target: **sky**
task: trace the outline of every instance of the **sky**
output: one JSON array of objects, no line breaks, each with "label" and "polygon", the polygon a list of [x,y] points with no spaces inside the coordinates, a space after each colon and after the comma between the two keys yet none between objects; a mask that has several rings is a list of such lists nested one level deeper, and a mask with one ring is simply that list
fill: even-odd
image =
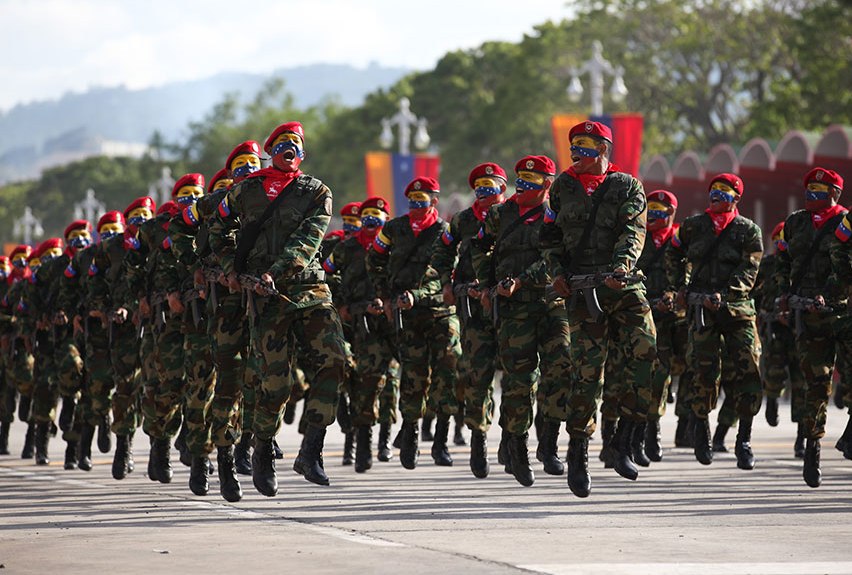
[{"label": "sky", "polygon": [[91,87],[110,87],[122,85],[134,90],[175,81],[197,79],[228,71],[261,72],[315,63],[337,63],[364,67],[372,62],[427,71],[448,51],[473,48],[489,40],[518,41],[537,24],[565,19],[571,14],[563,0],[428,0],[420,3],[403,0],[257,0],[253,2],[214,0],[0,0],[0,19],[4,29],[0,39],[0,110],[7,111],[16,104],[58,98],[68,91],[81,92]]}]

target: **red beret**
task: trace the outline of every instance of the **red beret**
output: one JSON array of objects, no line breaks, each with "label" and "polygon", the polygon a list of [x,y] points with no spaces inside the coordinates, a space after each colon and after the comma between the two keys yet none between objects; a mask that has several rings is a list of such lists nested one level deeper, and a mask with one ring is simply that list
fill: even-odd
[{"label": "red beret", "polygon": [[361,202],[350,202],[343,207],[340,213],[341,216],[351,216],[358,217],[360,213]]},{"label": "red beret", "polygon": [[287,132],[294,133],[300,136],[304,144],[305,140],[303,127],[300,122],[295,121],[282,124],[277,127],[266,140],[264,145],[264,149],[267,153],[271,153],[272,144],[279,135]]},{"label": "red beret", "polygon": [[438,183],[434,178],[426,177],[418,177],[411,181],[406,187],[404,193],[407,197],[410,192],[414,191],[434,193],[440,193],[440,187]]},{"label": "red beret", "polygon": [[28,245],[22,244],[15,247],[12,251],[9,256],[10,259],[14,259],[17,254],[23,254],[28,258],[32,252],[32,248]]},{"label": "red beret", "polygon": [[574,126],[569,133],[569,140],[572,139],[576,135],[588,135],[603,138],[612,143],[613,139],[611,129],[606,125],[599,122],[591,121],[586,121]]},{"label": "red beret", "polygon": [[730,186],[738,195],[742,195],[744,192],[744,185],[742,179],[735,174],[729,173],[723,173],[715,176],[711,179],[708,189],[716,182],[722,182]]},{"label": "red beret", "polygon": [[221,180],[226,180],[231,178],[229,169],[224,168],[219,170],[207,184],[207,191],[208,193],[212,192],[217,182]]},{"label": "red beret", "polygon": [[167,213],[171,217],[173,217],[181,211],[180,206],[176,202],[172,201],[168,201],[161,205],[157,211],[157,215],[162,215],[160,214]]},{"label": "red beret", "polygon": [[[152,198],[148,196],[144,196],[136,199],[128,205],[124,212],[125,217],[133,210],[139,208],[147,208],[154,212],[156,208],[156,204]],[[97,227],[100,228],[100,221]]]},{"label": "red beret", "polygon": [[775,226],[772,231],[770,238],[773,238],[780,235],[784,228],[785,223],[786,222],[782,221],[775,225]]},{"label": "red beret", "polygon": [[[117,211],[111,211],[104,214],[99,220],[97,225],[97,229],[100,230],[103,225],[107,224],[116,223],[125,224],[125,220],[124,216],[121,212]],[[140,198],[136,202],[142,199],[144,198]],[[132,209],[130,206],[128,210]],[[146,199],[151,199],[146,197]]]},{"label": "red beret", "polygon": [[477,166],[470,172],[469,179],[469,186],[473,189],[475,180],[482,177],[496,177],[500,178],[505,182],[508,180],[505,172],[497,163],[484,163]]},{"label": "red beret", "polygon": [[175,197],[179,190],[185,186],[199,186],[203,189],[205,185],[205,179],[202,173],[190,173],[183,176],[176,181],[173,187],[172,193],[172,197]]},{"label": "red beret", "polygon": [[667,204],[676,209],[678,206],[678,201],[675,195],[671,192],[663,189],[659,189],[648,193],[647,198],[649,201],[653,201],[662,202]]},{"label": "red beret", "polygon": [[843,186],[844,180],[837,172],[819,167],[816,167],[806,174],[803,182],[806,187],[809,182],[817,182],[834,186],[843,191]]},{"label": "red beret", "polygon": [[75,220],[68,225],[64,231],[64,237],[67,238],[72,231],[79,229],[86,229],[87,231],[91,231],[92,227],[90,222],[86,220]]},{"label": "red beret", "polygon": [[389,213],[388,208],[388,202],[384,198],[378,197],[370,197],[361,203],[360,208],[361,213],[368,208],[373,208],[378,209],[386,213]]},{"label": "red beret", "polygon": [[515,172],[526,171],[541,173],[545,175],[555,175],[556,171],[556,167],[554,161],[547,156],[539,155],[530,155],[522,158],[515,164]]},{"label": "red beret", "polygon": [[31,257],[41,257],[47,250],[57,248],[64,250],[64,242],[62,238],[50,238],[40,243],[32,253]]},{"label": "red beret", "polygon": [[232,161],[238,156],[244,154],[252,154],[259,157],[261,152],[258,142],[251,140],[242,143],[235,147],[227,159],[225,165],[226,170],[230,170]]}]

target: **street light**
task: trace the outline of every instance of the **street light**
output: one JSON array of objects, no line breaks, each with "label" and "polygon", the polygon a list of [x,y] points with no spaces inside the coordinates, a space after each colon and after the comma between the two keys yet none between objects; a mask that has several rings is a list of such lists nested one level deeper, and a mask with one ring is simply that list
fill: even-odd
[{"label": "street light", "polygon": [[588,72],[590,79],[590,92],[593,116],[601,116],[603,112],[604,75],[613,76],[613,83],[609,92],[614,102],[622,102],[628,93],[623,78],[624,69],[620,66],[615,67],[602,56],[603,49],[601,42],[596,40],[592,45],[592,57],[582,64],[581,68],[571,70],[571,80],[567,89],[568,95],[572,102],[579,102],[584,90],[579,76]]},{"label": "street light", "polygon": [[16,236],[23,236],[23,244],[31,245],[33,237],[39,238],[45,233],[40,220],[34,216],[30,207],[26,206],[22,218],[15,220],[13,234]]},{"label": "street light", "polygon": [[399,151],[400,155],[410,155],[410,149],[411,129],[416,126],[416,131],[414,137],[414,146],[418,149],[425,149],[431,141],[426,128],[427,122],[424,118],[419,118],[410,111],[410,99],[403,97],[399,103],[399,111],[392,117],[381,120],[382,130],[379,139],[381,146],[389,149],[393,143],[393,137],[392,126],[397,125],[399,132],[398,137]]}]

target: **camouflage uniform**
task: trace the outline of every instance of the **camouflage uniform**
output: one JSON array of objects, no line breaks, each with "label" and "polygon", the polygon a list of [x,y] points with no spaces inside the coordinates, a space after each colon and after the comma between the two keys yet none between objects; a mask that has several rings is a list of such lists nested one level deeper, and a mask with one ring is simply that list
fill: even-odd
[{"label": "camouflage uniform", "polygon": [[[12,332],[10,336],[10,352],[12,356],[7,364],[7,377],[11,379],[9,383],[19,396],[18,415],[20,421],[29,421],[29,416],[34,382],[33,377],[34,357],[24,340],[30,336],[27,332],[28,326],[28,312],[24,299],[24,294],[29,281],[29,275],[13,282],[6,295],[12,314]],[[14,399],[11,406],[14,413]]]}]

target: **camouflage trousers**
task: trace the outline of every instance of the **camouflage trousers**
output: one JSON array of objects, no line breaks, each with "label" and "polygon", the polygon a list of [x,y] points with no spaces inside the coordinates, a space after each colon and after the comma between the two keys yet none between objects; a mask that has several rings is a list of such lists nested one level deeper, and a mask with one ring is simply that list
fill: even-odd
[{"label": "camouflage trousers", "polygon": [[7,374],[11,376],[13,386],[20,397],[26,397],[31,398],[33,393],[34,377],[34,366],[35,360],[33,354],[27,350],[26,346],[22,338],[16,338],[14,342],[14,355],[7,369]]},{"label": "camouflage trousers", "polygon": [[93,426],[97,426],[109,415],[111,406],[111,396],[115,382],[111,363],[108,333],[98,318],[89,317],[85,344],[86,350],[85,362],[86,370],[86,378],[83,385],[80,406],[80,423],[87,423]]},{"label": "camouflage trousers", "polygon": [[313,350],[308,364],[302,366],[311,385],[305,412],[308,425],[321,428],[331,425],[335,421],[339,386],[344,377],[345,363],[342,328],[337,311],[330,302],[296,310],[286,309],[284,301],[269,297],[256,297],[257,315],[251,321],[251,342],[261,359],[261,384],[257,392],[253,433],[262,440],[272,439],[279,431],[284,407],[290,395],[296,341]]},{"label": "camouflage trousers", "polygon": [[191,454],[198,456],[209,454],[213,449],[211,438],[212,421],[211,406],[213,400],[216,377],[211,340],[204,324],[198,330],[190,323],[185,322],[184,355],[184,368],[186,376],[186,387],[184,399],[184,420],[187,428],[186,443]]},{"label": "camouflage trousers", "polygon": [[471,302],[471,317],[461,324],[462,357],[459,363],[459,379],[463,393],[464,421],[469,429],[487,432],[492,424],[494,408],[494,377],[499,359],[496,333],[490,317],[486,318],[482,309],[478,303]]},{"label": "camouflage trousers", "polygon": [[22,339],[10,341],[10,350],[3,356],[3,371],[2,392],[0,396],[0,422],[9,423],[13,422],[20,388],[27,390],[31,398],[34,359],[31,354],[27,354]]},{"label": "camouflage trousers", "polygon": [[497,343],[503,369],[500,423],[503,429],[515,435],[525,434],[533,424],[533,407],[538,387],[541,391],[543,400],[540,405],[545,420],[560,423],[568,419],[567,401],[573,375],[569,352],[570,342],[569,327],[565,307],[561,303],[547,304],[537,301],[518,301],[501,298],[497,301],[498,309]]},{"label": "camouflage trousers", "polygon": [[682,374],[686,356],[686,350],[688,339],[688,328],[685,319],[672,313],[655,315],[655,325],[657,333],[657,360],[654,365],[654,370],[652,378],[650,405],[648,415],[649,422],[659,420],[666,412],[667,399],[673,375]]},{"label": "camouflage trousers", "polygon": [[[852,409],[852,358],[848,357],[848,347],[844,349],[844,344],[837,344],[836,367],[838,374],[838,387],[837,391],[842,399],[842,404],[848,409]],[[848,334],[844,336],[848,342],[852,338],[852,334]]]},{"label": "camouflage trousers", "polygon": [[453,416],[459,408],[455,393],[458,360],[461,354],[458,317],[446,310],[415,307],[402,313],[404,328],[398,335],[398,350],[402,373],[400,388],[400,410],[404,422],[414,422],[423,417],[428,399],[437,413]]},{"label": "camouflage trousers", "polygon": [[141,370],[142,390],[140,406],[143,430],[147,435],[153,438],[155,432],[164,437],[172,437],[177,433],[181,424],[181,417],[175,417],[169,424],[169,428],[163,433],[157,430],[158,420],[156,406],[156,395],[160,387],[155,356],[155,342],[156,338],[152,329],[146,329],[139,347],[139,351],[141,359]]},{"label": "camouflage trousers", "polygon": [[55,361],[57,365],[57,369],[59,396],[64,397],[74,397],[80,392],[82,384],[84,363],[74,337],[72,327],[70,325],[62,326],[56,328],[59,339],[55,348]]},{"label": "camouflage trousers", "polygon": [[568,431],[573,436],[591,436],[595,429],[596,402],[602,393],[607,354],[610,347],[609,340],[617,333],[627,353],[622,368],[625,385],[619,402],[619,416],[635,421],[645,421],[651,404],[651,383],[653,366],[657,356],[656,347],[656,332],[649,305],[642,290],[614,291],[602,286],[597,290],[599,302],[604,313],[600,322],[595,321],[584,302],[582,294],[573,295],[569,306],[569,318],[571,338],[571,354],[576,375],[568,400]]},{"label": "camouflage trousers", "polygon": [[48,423],[53,421],[55,417],[58,398],[58,386],[54,347],[50,330],[37,330],[36,335],[37,344],[34,355],[35,359],[34,368],[34,381],[30,421],[36,423]]},{"label": "camouflage trousers", "polygon": [[[378,419],[379,423],[388,424],[393,424],[397,423],[397,407],[399,402],[400,388],[400,375],[401,367],[399,363],[396,359],[392,359],[387,370],[386,375],[385,384],[379,396],[379,412]],[[394,354],[396,349],[394,345]]]},{"label": "camouflage trousers", "polygon": [[157,375],[156,387],[147,391],[142,402],[150,402],[145,409],[145,417],[151,417],[151,421],[146,421],[145,432],[155,439],[170,438],[177,430],[180,424],[182,404],[184,399],[185,387],[184,336],[181,330],[182,318],[169,316],[160,332],[154,334],[154,359]]},{"label": "camouflage trousers", "polygon": [[358,377],[352,380],[352,387],[350,391],[350,410],[353,426],[375,425],[379,418],[379,399],[388,383],[388,372],[394,356],[394,345],[390,336],[392,329],[384,316],[368,318],[370,330],[368,334],[365,329],[359,329],[353,334],[352,346]]},{"label": "camouflage trousers", "polygon": [[116,387],[112,399],[113,422],[110,429],[117,435],[130,435],[134,433],[137,426],[137,399],[140,391],[139,387],[141,382],[139,371],[139,343],[136,339],[136,329],[132,322],[128,320],[121,324],[114,324],[112,329],[113,339],[110,354]]},{"label": "camouflage trousers", "polygon": [[787,379],[790,383],[791,416],[793,422],[797,423],[802,420],[806,387],[804,377],[799,364],[794,333],[788,326],[775,322],[773,326],[771,337],[765,330],[761,335],[762,350],[761,361],[761,372],[763,377],[765,396],[773,398],[778,398],[782,396],[785,390]]},{"label": "camouflage trousers", "polygon": [[16,406],[17,392],[11,378],[7,375],[6,359],[5,354],[0,364],[0,423],[12,423],[14,420],[14,415]]},{"label": "camouflage trousers", "polygon": [[722,365],[724,356],[731,362],[731,376],[725,376],[725,380],[730,382],[731,403],[726,420],[719,423],[728,424],[733,414],[739,417],[751,417],[758,413],[762,399],[762,387],[758,367],[760,348],[754,317],[735,316],[726,307],[714,312],[705,309],[705,328],[699,331],[691,319],[689,331],[690,353],[688,360],[694,374],[692,408],[697,418],[706,419],[717,404],[723,373]]}]

